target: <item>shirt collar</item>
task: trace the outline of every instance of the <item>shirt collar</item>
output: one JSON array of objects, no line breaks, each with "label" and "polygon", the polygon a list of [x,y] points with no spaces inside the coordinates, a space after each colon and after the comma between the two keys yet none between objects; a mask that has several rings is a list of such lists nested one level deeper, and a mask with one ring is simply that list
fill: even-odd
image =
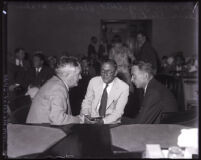
[{"label": "shirt collar", "polygon": [[37,70],[40,72],[42,68],[43,67],[38,67],[40,68],[35,68],[37,72]]},{"label": "shirt collar", "polygon": [[146,85],[144,89],[144,95],[145,95],[147,88],[147,87],[149,83],[152,79],[153,78],[151,78]]}]

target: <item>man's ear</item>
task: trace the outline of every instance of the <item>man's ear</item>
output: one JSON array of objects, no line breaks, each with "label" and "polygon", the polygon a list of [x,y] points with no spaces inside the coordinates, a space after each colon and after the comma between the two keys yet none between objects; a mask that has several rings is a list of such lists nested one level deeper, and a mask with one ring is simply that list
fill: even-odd
[{"label": "man's ear", "polygon": [[144,75],[147,80],[149,76],[149,74],[145,72]]}]

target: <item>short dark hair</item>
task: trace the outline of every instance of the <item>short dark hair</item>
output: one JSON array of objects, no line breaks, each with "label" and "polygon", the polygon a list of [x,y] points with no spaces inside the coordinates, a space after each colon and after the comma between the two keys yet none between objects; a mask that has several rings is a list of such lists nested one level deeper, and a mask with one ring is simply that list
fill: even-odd
[{"label": "short dark hair", "polygon": [[136,61],[133,66],[138,66],[139,70],[143,71],[147,73],[152,76],[154,76],[156,74],[156,70],[152,67],[152,64],[147,62],[141,61]]},{"label": "short dark hair", "polygon": [[114,37],[112,39],[112,43],[121,43],[122,41],[121,37],[119,36],[121,35],[114,35]]},{"label": "short dark hair", "polygon": [[144,31],[139,31],[138,30],[137,35],[140,34],[144,37],[147,39],[145,40],[149,40],[149,39],[146,32]]},{"label": "short dark hair", "polygon": [[168,59],[168,57],[167,56],[163,56],[162,59]]},{"label": "short dark hair", "polygon": [[101,62],[101,66],[102,68],[103,64],[108,63],[112,65],[115,69],[116,72],[117,68],[117,63],[112,59],[107,59],[109,58],[105,59]]},{"label": "short dark hair", "polygon": [[35,57],[41,58],[39,59],[43,61],[44,63],[45,61],[45,56],[41,53],[36,53],[32,56]]},{"label": "short dark hair", "polygon": [[17,48],[14,50],[14,53],[17,53],[21,50],[25,51],[25,49],[21,47]]},{"label": "short dark hair", "polygon": [[92,36],[91,39],[91,41],[97,40],[97,37],[96,36]]}]

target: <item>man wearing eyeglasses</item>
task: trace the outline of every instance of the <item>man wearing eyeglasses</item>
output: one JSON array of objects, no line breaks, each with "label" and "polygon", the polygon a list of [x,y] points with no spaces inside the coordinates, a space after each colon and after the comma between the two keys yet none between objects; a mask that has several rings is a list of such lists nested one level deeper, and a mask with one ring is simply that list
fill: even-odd
[{"label": "man wearing eyeglasses", "polygon": [[84,116],[83,117],[83,123],[96,124],[113,124],[121,122],[121,118],[124,112],[125,105],[127,104],[129,92],[129,86],[124,82],[123,81],[116,77],[117,73],[117,65],[115,61],[113,60],[108,59],[101,63],[101,75],[96,77],[92,78],[89,83],[85,97],[82,103],[80,115]]}]

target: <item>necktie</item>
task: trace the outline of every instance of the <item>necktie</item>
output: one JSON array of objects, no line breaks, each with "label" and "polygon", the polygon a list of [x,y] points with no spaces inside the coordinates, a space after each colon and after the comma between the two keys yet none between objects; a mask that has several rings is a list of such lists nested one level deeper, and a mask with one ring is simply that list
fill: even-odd
[{"label": "necktie", "polygon": [[36,68],[36,75],[40,74],[39,73],[39,68]]},{"label": "necktie", "polygon": [[67,91],[67,109],[66,113],[69,115],[72,115],[71,109],[69,95]]},{"label": "necktie", "polygon": [[103,91],[103,93],[101,99],[100,108],[99,109],[99,113],[101,117],[104,117],[105,115],[106,108],[108,95],[107,94],[107,89],[108,85],[107,83]]}]

